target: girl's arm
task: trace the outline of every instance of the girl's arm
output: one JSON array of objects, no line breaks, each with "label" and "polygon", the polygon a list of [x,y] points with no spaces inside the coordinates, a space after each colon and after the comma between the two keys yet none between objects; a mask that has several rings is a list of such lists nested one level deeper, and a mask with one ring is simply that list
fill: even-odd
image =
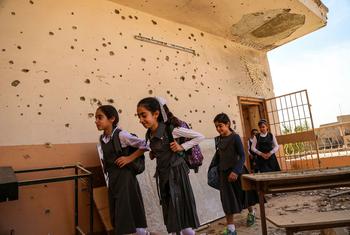
[{"label": "girl's arm", "polygon": [[133,161],[137,158],[144,154],[144,152],[148,151],[149,149],[148,144],[147,146],[146,141],[137,137],[132,135],[126,131],[122,130],[119,134],[119,138],[121,143],[122,148],[124,148],[128,146],[134,147],[139,149],[137,150],[128,156],[122,156],[117,159],[115,163],[120,167],[123,167]]},{"label": "girl's arm", "polygon": [[204,135],[191,129],[189,129],[181,127],[176,127],[178,128],[174,128],[172,133],[174,138],[178,138],[183,137],[188,138],[191,140],[184,142],[186,143],[182,143],[181,146],[185,151],[189,149],[198,144],[205,139]]},{"label": "girl's arm", "polygon": [[232,169],[233,172],[237,174],[237,175],[242,173],[245,160],[245,156],[244,149],[240,136],[236,134],[235,136],[234,134],[235,149],[236,147],[237,152],[240,157],[239,161],[238,161],[236,166]]},{"label": "girl's arm", "polygon": [[271,155],[276,153],[278,151],[279,147],[279,146],[276,139],[275,135],[272,134],[273,138],[273,148],[270,152]]},{"label": "girl's arm", "polygon": [[254,136],[252,143],[252,148],[251,148],[253,152],[259,155],[260,156],[264,155],[263,154],[263,153],[256,149],[257,141],[256,136]]}]

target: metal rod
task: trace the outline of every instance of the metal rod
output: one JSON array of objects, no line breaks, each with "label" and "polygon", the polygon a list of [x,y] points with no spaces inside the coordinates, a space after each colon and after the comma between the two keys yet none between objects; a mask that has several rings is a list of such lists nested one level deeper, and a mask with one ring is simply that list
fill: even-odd
[{"label": "metal rod", "polygon": [[[79,216],[78,199],[79,201],[78,194],[78,179],[76,176],[74,179],[74,200],[75,208],[74,212],[75,222],[75,227],[78,227],[79,221]],[[75,175],[78,175],[78,166],[76,166],[75,169]]]},{"label": "metal rod", "polygon": [[74,165],[68,165],[66,166],[54,167],[40,168],[25,170],[17,170],[13,172],[17,174],[24,173],[28,173],[42,171],[59,170],[69,169],[77,167]]},{"label": "metal rod", "polygon": [[33,180],[19,181],[18,184],[20,186],[25,186],[39,184],[47,183],[51,183],[65,181],[74,180],[72,179],[79,178],[87,177],[90,175],[88,174],[82,174],[78,175],[74,175],[58,177],[50,178],[46,178]]}]

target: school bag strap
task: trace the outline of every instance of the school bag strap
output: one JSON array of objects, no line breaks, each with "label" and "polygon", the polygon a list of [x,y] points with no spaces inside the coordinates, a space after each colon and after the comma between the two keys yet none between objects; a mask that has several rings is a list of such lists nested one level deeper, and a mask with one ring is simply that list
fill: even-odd
[{"label": "school bag strap", "polygon": [[119,136],[119,134],[121,131],[121,129],[117,128],[112,135],[112,140],[113,148],[116,154],[120,154],[123,150],[121,144]]}]

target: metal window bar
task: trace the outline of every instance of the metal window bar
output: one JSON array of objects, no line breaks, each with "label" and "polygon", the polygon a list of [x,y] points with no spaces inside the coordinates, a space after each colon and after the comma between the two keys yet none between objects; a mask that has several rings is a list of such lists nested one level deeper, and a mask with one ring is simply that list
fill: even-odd
[{"label": "metal window bar", "polygon": [[[280,146],[277,157],[281,165],[284,170],[311,168],[320,168],[320,163],[318,149],[318,145],[316,137],[308,95],[306,90],[299,91],[271,98],[265,100],[266,102],[267,116],[269,119],[270,128],[272,133],[281,138],[286,137]],[[303,138],[303,133],[310,134],[311,131],[314,134],[306,139]],[[317,166],[314,165],[316,161]]]},{"label": "metal window bar", "polygon": [[[38,169],[19,170],[15,171],[15,174],[32,173],[32,172],[49,171],[70,169],[74,169],[75,174],[66,176],[45,178],[40,179],[28,180],[19,181],[17,186],[27,186],[39,184],[59,182],[74,180],[74,204],[75,202],[74,210],[75,232],[76,235],[80,235],[93,234],[93,200],[92,173],[86,169],[79,163],[75,165],[60,166],[58,167],[36,168]],[[78,180],[87,179],[88,179],[88,185],[89,197],[90,201],[89,210],[90,215],[89,218],[89,232],[85,233],[79,226],[79,211],[78,204],[79,200],[78,189]]]}]

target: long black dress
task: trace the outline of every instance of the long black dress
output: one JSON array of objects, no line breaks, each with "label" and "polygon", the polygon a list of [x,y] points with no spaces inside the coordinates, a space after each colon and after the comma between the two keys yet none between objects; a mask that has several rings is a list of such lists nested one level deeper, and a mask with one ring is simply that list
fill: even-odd
[{"label": "long black dress", "polygon": [[[219,156],[220,184],[220,196],[224,212],[228,215],[233,214],[240,213],[242,210],[254,205],[259,202],[258,196],[256,191],[243,191],[241,184],[241,173],[248,173],[248,169],[244,166],[245,156],[242,143],[239,135],[232,133],[231,135],[222,137],[223,136],[217,137],[216,136],[218,145],[217,147]],[[235,173],[239,176],[237,180],[233,182],[228,182],[228,177],[231,172]]]},{"label": "long black dress", "polygon": [[118,235],[135,233],[137,228],[146,228],[147,225],[144,206],[141,191],[136,176],[129,167],[119,168],[114,162],[117,157],[129,155],[124,151],[118,155],[117,155],[113,146],[112,138],[107,144],[100,140],[103,152],[104,164],[105,168],[108,173],[109,183],[108,194],[109,192],[109,206],[112,225],[114,226],[114,234]]},{"label": "long black dress", "polygon": [[[264,159],[264,158],[258,155],[256,159],[256,167],[258,172],[268,172],[279,171],[281,170],[275,154],[272,154],[269,159]],[[256,135],[257,142],[256,147],[256,149],[263,153],[269,153],[273,148],[273,137],[272,133],[268,132],[267,136],[264,137],[259,134]]]},{"label": "long black dress", "polygon": [[197,228],[199,225],[198,215],[197,214],[195,200],[189,178],[189,169],[184,159],[180,157],[170,149],[170,144],[166,126],[164,123],[160,123],[155,134],[152,137],[148,131],[148,136],[150,139],[151,154],[156,158],[157,164],[155,178],[156,176],[158,190],[163,213],[164,222],[169,233],[173,233],[175,232],[179,234],[182,229],[189,228]]}]

